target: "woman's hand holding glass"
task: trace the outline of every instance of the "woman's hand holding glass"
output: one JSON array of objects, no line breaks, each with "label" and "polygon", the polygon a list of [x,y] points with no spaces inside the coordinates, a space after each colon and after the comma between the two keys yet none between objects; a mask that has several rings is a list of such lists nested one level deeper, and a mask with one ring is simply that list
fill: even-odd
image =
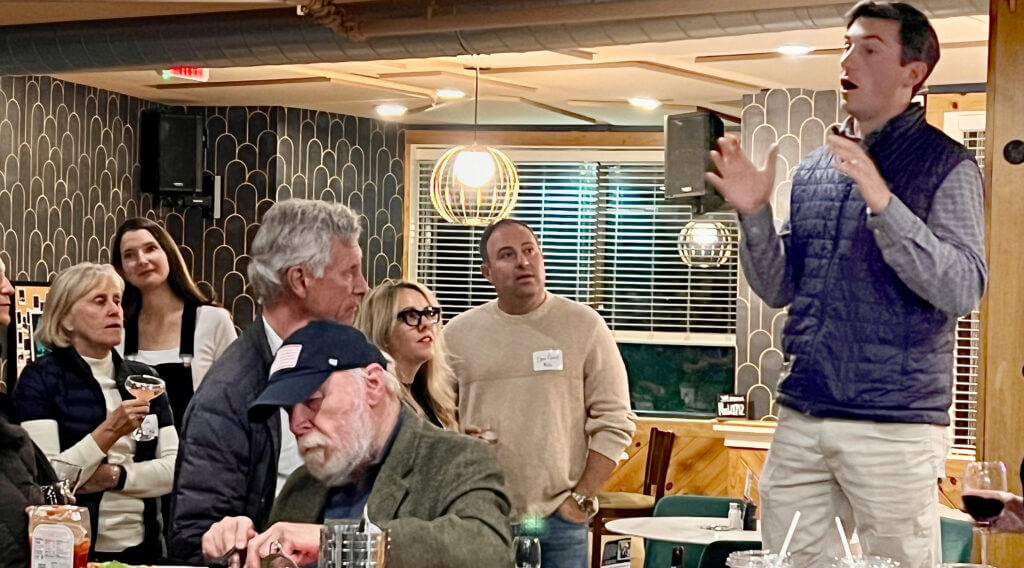
[{"label": "woman's hand holding glass", "polygon": [[136,399],[122,401],[114,410],[109,413],[106,418],[92,434],[97,444],[105,454],[119,438],[131,433],[140,426],[151,408],[148,401]]}]

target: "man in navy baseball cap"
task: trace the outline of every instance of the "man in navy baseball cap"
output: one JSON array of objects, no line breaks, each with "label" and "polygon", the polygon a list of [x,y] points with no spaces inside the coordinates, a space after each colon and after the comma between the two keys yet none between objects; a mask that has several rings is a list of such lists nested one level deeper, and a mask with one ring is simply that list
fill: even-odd
[{"label": "man in navy baseball cap", "polygon": [[304,401],[314,394],[329,377],[336,372],[354,369],[362,369],[374,364],[386,368],[386,360],[380,350],[366,339],[361,332],[352,327],[334,322],[324,320],[312,322],[296,331],[285,340],[277,353],[270,370],[270,379],[264,391],[250,406],[250,419],[260,420],[280,407],[289,407]]},{"label": "man in navy baseball cap", "polygon": [[511,560],[509,516],[510,503],[505,492],[504,474],[488,446],[478,440],[434,427],[403,406],[399,397],[402,387],[396,377],[385,369],[386,357],[355,328],[329,321],[314,321],[290,335],[278,349],[265,390],[248,409],[252,421],[286,408],[304,465],[293,472],[274,502],[269,521],[274,524],[261,533],[248,517],[227,517],[214,524],[202,537],[203,555],[214,559],[234,549],[246,551],[246,568],[259,568],[261,559],[277,551],[301,565],[317,562],[320,531],[315,525],[325,519],[365,517],[390,533],[389,563],[398,566],[422,565],[422,550],[431,549],[434,563],[452,568],[507,565]]}]

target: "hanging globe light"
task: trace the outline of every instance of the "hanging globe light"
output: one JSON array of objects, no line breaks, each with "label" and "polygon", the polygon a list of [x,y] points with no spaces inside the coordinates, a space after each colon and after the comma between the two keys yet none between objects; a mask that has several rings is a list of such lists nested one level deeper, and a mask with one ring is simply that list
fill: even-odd
[{"label": "hanging globe light", "polygon": [[697,267],[706,267],[719,266],[727,261],[731,257],[734,235],[724,223],[711,220],[692,220],[684,225],[679,234],[677,241],[678,251],[683,262],[690,266]]},{"label": "hanging globe light", "polygon": [[438,161],[431,175],[430,184],[430,196],[435,209],[447,222],[473,226],[488,225],[510,215],[518,197],[519,177],[515,165],[505,153],[492,147],[470,146],[457,146],[445,152]]},{"label": "hanging globe light", "polygon": [[515,165],[505,153],[495,148],[477,145],[475,141],[478,115],[479,71],[477,67],[475,76],[476,90],[474,101],[474,144],[467,146],[457,146],[444,153],[434,166],[429,185],[431,200],[439,215],[447,221],[453,223],[474,226],[488,225],[510,215],[518,197],[519,185],[519,176]]}]

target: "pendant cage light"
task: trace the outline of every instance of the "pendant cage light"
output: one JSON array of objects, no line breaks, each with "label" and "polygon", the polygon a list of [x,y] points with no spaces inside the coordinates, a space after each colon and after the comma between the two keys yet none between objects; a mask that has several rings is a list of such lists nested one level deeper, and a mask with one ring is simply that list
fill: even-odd
[{"label": "pendant cage light", "polygon": [[677,243],[678,251],[683,262],[691,267],[704,268],[723,265],[731,256],[733,243],[735,236],[725,223],[713,220],[692,220],[684,225],[678,236]]},{"label": "pendant cage light", "polygon": [[430,194],[433,205],[442,218],[451,223],[473,226],[484,226],[509,216],[517,200],[519,188],[519,176],[515,165],[505,153],[493,147],[478,145],[476,141],[479,100],[479,68],[475,68],[474,120],[473,144],[454,147],[444,153],[435,165],[430,178]]}]

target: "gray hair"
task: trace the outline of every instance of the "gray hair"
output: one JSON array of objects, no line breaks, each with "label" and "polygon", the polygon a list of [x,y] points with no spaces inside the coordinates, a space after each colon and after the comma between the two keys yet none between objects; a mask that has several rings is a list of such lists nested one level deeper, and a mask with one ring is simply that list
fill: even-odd
[{"label": "gray hair", "polygon": [[318,277],[322,276],[331,259],[332,242],[337,239],[346,245],[357,245],[361,230],[358,218],[352,210],[342,204],[315,200],[291,199],[274,204],[265,215],[251,247],[252,261],[248,268],[249,278],[260,302],[271,303],[280,296],[283,290],[282,276],[289,267],[301,265]]}]

